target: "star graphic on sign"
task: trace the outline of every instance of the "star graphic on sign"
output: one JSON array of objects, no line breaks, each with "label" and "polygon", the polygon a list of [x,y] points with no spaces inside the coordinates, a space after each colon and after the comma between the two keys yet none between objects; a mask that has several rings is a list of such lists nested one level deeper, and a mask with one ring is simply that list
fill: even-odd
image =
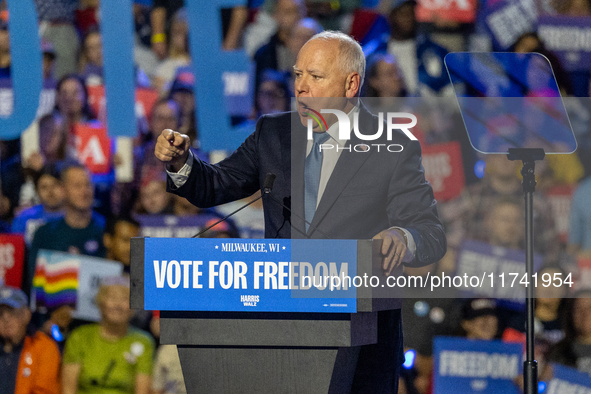
[{"label": "star graphic on sign", "polygon": [[218,249],[218,245],[215,245],[215,249]]},{"label": "star graphic on sign", "polygon": [[287,248],[284,246],[281,248],[284,250]]}]

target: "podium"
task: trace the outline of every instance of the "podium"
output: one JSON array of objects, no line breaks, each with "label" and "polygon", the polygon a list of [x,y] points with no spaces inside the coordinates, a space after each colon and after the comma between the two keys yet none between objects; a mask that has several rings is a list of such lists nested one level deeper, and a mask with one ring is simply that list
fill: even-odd
[{"label": "podium", "polygon": [[[365,240],[281,240],[133,238],[131,245],[131,307],[135,309],[160,309],[161,344],[177,344],[188,393],[350,393],[360,345],[377,344],[378,311],[399,309],[401,304],[397,298],[375,298],[372,286],[332,287],[327,284],[322,293],[312,293],[316,288],[304,289],[307,281],[301,277],[307,272],[328,273],[346,274],[360,278],[383,274],[379,252],[381,241]],[[336,291],[345,291],[344,295],[334,296]],[[270,251],[271,244],[277,252]]]}]

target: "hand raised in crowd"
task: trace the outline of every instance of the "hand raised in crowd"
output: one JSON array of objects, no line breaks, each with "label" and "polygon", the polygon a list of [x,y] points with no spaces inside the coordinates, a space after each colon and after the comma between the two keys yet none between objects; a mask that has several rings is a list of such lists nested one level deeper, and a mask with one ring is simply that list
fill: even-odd
[{"label": "hand raised in crowd", "polygon": [[157,140],[155,148],[155,154],[156,158],[166,164],[170,171],[171,170],[177,172],[181,169],[187,160],[189,153],[190,143],[190,139],[187,135],[168,129],[164,129]]}]

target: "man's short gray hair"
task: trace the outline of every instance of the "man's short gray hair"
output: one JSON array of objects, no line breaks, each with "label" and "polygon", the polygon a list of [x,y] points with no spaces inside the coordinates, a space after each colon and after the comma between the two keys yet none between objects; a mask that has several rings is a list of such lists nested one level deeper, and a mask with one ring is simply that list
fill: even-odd
[{"label": "man's short gray hair", "polygon": [[340,66],[345,73],[357,72],[360,76],[360,89],[363,85],[365,74],[366,62],[364,53],[359,43],[348,35],[342,32],[327,30],[313,36],[309,41],[317,39],[328,40],[339,40],[339,48]]}]

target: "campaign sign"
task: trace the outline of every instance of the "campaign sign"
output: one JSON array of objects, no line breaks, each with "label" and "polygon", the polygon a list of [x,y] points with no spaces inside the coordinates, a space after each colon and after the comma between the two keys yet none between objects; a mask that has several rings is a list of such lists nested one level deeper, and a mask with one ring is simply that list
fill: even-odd
[{"label": "campaign sign", "polygon": [[434,341],[434,371],[433,394],[477,393],[486,394],[516,394],[520,392],[513,382],[522,372],[522,345],[518,343],[504,343],[500,341],[469,340],[464,338],[436,337]]},{"label": "campaign sign", "polygon": [[[462,276],[467,275],[467,277],[477,276],[480,280],[477,286],[461,287],[466,296],[497,298],[506,300],[520,305],[524,303],[526,275],[525,270],[525,251],[493,246],[486,243],[467,239],[461,246],[457,255],[456,270],[456,276]],[[534,253],[534,271],[538,270],[542,263],[542,257]],[[536,286],[541,286],[543,281],[539,278]],[[532,285],[533,280],[530,276],[528,286]]]},{"label": "campaign sign", "polygon": [[[243,70],[237,71],[226,70],[222,72],[221,77],[226,111],[229,116],[243,116],[247,117],[251,115],[252,107],[254,101],[255,63],[247,61],[244,64]],[[195,78],[193,72],[193,67],[190,65],[179,67],[176,71],[175,79],[180,82],[179,86],[187,86],[192,92],[195,84]],[[175,88],[175,81],[171,87]]]},{"label": "campaign sign", "polygon": [[333,275],[354,277],[356,273],[357,257],[357,240],[290,240],[286,239],[256,240],[222,238],[216,239],[146,238],[144,242],[144,310],[209,311],[306,312],[353,313],[357,311],[355,286],[321,283],[323,278]]},{"label": "campaign sign", "polygon": [[24,239],[22,235],[4,234],[0,234],[0,283],[19,288],[21,287],[23,270],[25,247]]},{"label": "campaign sign", "polygon": [[587,374],[572,368],[556,364],[552,364],[553,377],[548,384],[546,394],[563,394],[567,393],[580,394],[591,394],[591,377]]},{"label": "campaign sign", "polygon": [[574,17],[555,15],[546,15],[540,17],[538,21],[538,33],[546,48],[556,54],[567,71],[588,71],[591,60],[591,17]]},{"label": "campaign sign", "polygon": [[143,117],[148,118],[152,111],[154,105],[158,99],[158,92],[153,89],[149,88],[136,88],[135,95],[136,108],[135,109],[136,117],[139,118]]},{"label": "campaign sign", "polygon": [[95,302],[95,298],[103,278],[113,276],[121,276],[124,267],[118,262],[90,256],[80,255],[42,249],[38,252],[35,273],[33,280],[33,294],[31,302],[37,307],[43,306],[49,309],[57,308],[64,305],[75,305],[74,318],[93,321],[100,321],[100,313]]},{"label": "campaign sign", "polygon": [[546,191],[546,196],[551,205],[556,229],[562,242],[568,243],[569,219],[573,193],[575,186],[561,185],[559,186],[553,187]]},{"label": "campaign sign", "polygon": [[460,195],[464,187],[465,183],[463,166],[460,143],[456,141],[452,141],[444,144],[424,145],[422,149],[422,162],[425,169],[425,177],[431,183],[435,197],[439,201],[446,201],[454,198]]},{"label": "campaign sign", "polygon": [[[7,78],[0,78],[0,116],[5,117],[9,117],[14,111],[14,93],[12,80]],[[55,83],[50,80],[45,80],[39,98],[39,105],[36,114],[36,118],[38,118],[53,111],[55,103]]]},{"label": "campaign sign", "polygon": [[[145,237],[172,238],[188,238],[193,236],[203,229],[221,218],[222,217],[209,213],[187,216],[163,215],[139,215],[135,216],[136,220],[140,223],[140,236]],[[222,222],[222,226],[230,227],[226,222]],[[215,230],[219,229],[216,225]]]},{"label": "campaign sign", "polygon": [[93,124],[87,123],[79,123],[74,126],[74,133],[76,137],[76,146],[78,154],[78,160],[82,163],[94,174],[101,174],[109,172],[110,166],[110,140],[104,127],[97,127]]},{"label": "campaign sign", "polygon": [[88,103],[93,112],[101,122],[106,122],[106,108],[105,89],[104,85],[96,85],[87,87],[88,95]]},{"label": "campaign sign", "polygon": [[535,31],[537,20],[537,11],[536,6],[533,0],[482,0],[480,3],[479,12],[477,18],[477,30],[481,31],[493,37],[493,49],[498,50],[507,50],[523,34],[528,32]]},{"label": "campaign sign", "polygon": [[476,14],[477,4],[476,0],[419,0],[415,11],[417,20],[420,22],[435,22],[437,19],[457,22],[462,23],[470,23],[474,22]]},{"label": "campaign sign", "polygon": [[[154,105],[158,99],[158,94],[154,89],[140,87],[135,89],[135,112],[136,118],[147,118],[150,114]],[[88,102],[94,113],[101,122],[106,122],[106,104],[105,89],[104,85],[87,86],[88,94]]]}]

